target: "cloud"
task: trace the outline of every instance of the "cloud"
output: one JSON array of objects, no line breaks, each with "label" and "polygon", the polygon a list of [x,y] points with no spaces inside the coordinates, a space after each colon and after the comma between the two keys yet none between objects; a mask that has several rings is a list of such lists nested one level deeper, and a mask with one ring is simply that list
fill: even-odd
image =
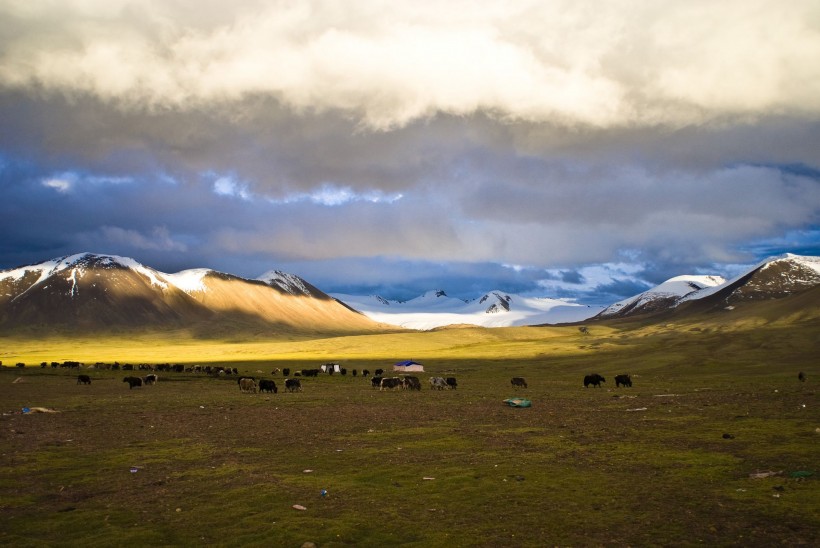
[{"label": "cloud", "polygon": [[51,188],[61,193],[69,192],[72,187],[73,182],[64,178],[49,178],[42,181],[42,185],[46,187]]},{"label": "cloud", "polygon": [[820,8],[812,1],[779,2],[761,0],[718,2],[609,2],[512,2],[502,5],[459,2],[355,2],[342,9],[330,2],[273,3],[239,2],[230,12],[219,2],[207,2],[195,11],[177,2],[144,3],[88,1],[37,3],[23,9],[13,1],[2,4],[4,52],[0,58],[0,79],[6,87],[40,89],[48,93],[87,94],[128,109],[155,110],[200,108],[267,94],[293,110],[309,112],[339,111],[355,118],[365,127],[384,131],[441,113],[465,117],[481,111],[503,120],[550,121],[565,126],[620,127],[637,125],[682,127],[689,124],[737,119],[773,112],[817,116],[820,106],[820,34],[814,25]]},{"label": "cloud", "polygon": [[325,288],[352,287],[407,293],[440,287],[455,295],[460,290],[554,291],[561,295],[608,295],[658,283],[671,276],[757,261],[763,253],[817,249],[820,197],[816,143],[820,142],[820,8],[814,2],[583,2],[433,3],[237,2],[204,1],[193,11],[185,2],[0,2],[0,192],[0,260],[8,266],[86,250],[129,255],[165,271],[206,265],[251,278],[271,268],[290,269]]},{"label": "cloud", "polygon": [[223,196],[233,196],[238,197],[244,200],[251,200],[251,195],[245,186],[230,177],[218,177],[213,184],[213,192],[218,195]]},{"label": "cloud", "polygon": [[271,203],[286,204],[306,201],[325,206],[338,206],[353,202],[385,203],[389,204],[395,202],[403,197],[402,193],[387,194],[377,189],[358,192],[348,186],[341,187],[330,183],[324,183],[309,192],[305,192],[288,195],[283,198],[271,199]]},{"label": "cloud", "polygon": [[124,229],[119,227],[109,226],[104,226],[99,229],[105,248],[112,245],[119,247],[123,246],[136,250],[187,251],[187,245],[173,240],[167,227],[159,226],[153,228],[149,235],[145,235],[135,230]]}]

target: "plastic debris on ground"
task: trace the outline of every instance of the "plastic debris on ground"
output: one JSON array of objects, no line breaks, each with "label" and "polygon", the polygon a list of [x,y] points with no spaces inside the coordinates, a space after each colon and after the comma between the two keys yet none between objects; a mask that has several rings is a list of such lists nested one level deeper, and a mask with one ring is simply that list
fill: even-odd
[{"label": "plastic debris on ground", "polygon": [[804,478],[809,477],[815,474],[815,472],[813,471],[794,471],[790,473],[790,477],[795,478]]},{"label": "plastic debris on ground", "polygon": [[531,401],[523,398],[509,398],[502,401],[510,407],[525,408],[531,407],[532,404]]},{"label": "plastic debris on ground", "polygon": [[25,406],[22,410],[22,414],[43,413],[58,413],[58,411],[49,408],[41,407],[33,407],[29,408]]},{"label": "plastic debris on ground", "polygon": [[784,471],[762,471],[751,473],[749,474],[749,478],[754,479],[760,479],[782,475]]}]

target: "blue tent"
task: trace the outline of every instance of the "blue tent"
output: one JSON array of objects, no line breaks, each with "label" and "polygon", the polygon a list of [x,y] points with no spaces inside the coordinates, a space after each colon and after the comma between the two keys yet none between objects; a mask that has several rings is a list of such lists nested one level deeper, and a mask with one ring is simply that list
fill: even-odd
[{"label": "blue tent", "polygon": [[423,372],[424,368],[422,364],[411,360],[407,360],[394,364],[393,369],[394,371],[409,372]]}]

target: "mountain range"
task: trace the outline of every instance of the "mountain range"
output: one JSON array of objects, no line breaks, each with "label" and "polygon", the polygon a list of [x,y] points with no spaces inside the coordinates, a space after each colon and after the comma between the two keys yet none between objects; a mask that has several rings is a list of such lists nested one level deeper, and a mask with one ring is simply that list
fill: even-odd
[{"label": "mountain range", "polygon": [[378,296],[359,296],[333,293],[334,297],[348,304],[374,320],[412,329],[427,330],[449,325],[462,324],[496,327],[519,326],[552,323],[568,323],[582,321],[600,312],[602,307],[574,303],[570,301],[549,298],[525,297],[500,291],[491,291],[476,299],[466,300],[450,297],[442,290],[431,290],[420,296],[407,301],[388,300]]},{"label": "mountain range", "polygon": [[239,332],[248,334],[283,333],[313,334],[330,333],[364,333],[382,331],[386,328],[331,297],[299,277],[276,271],[268,272],[260,279],[250,280],[208,269],[194,269],[172,274],[163,273],[145,266],[130,258],[89,253],[83,253],[0,272],[0,332],[25,330],[46,331],[129,331],[141,329],[189,329],[204,337]]},{"label": "mountain range", "polygon": [[641,319],[659,320],[696,314],[726,314],[741,309],[766,309],[768,314],[817,314],[820,296],[820,257],[785,255],[765,260],[729,281],[717,276],[679,275],[649,290],[606,307],[583,305],[559,299],[527,297],[493,290],[474,300],[451,298],[442,290],[434,290],[409,301],[392,301],[379,296],[329,295],[297,276],[273,269],[256,279],[248,279],[208,269],[192,269],[173,274],[162,273],[129,258],[103,254],[83,253],[0,272],[0,333],[27,332],[130,332],[136,330],[185,329],[202,338],[237,334],[257,336],[276,335],[312,336],[382,332],[400,327],[423,330],[461,324],[495,327]]}]

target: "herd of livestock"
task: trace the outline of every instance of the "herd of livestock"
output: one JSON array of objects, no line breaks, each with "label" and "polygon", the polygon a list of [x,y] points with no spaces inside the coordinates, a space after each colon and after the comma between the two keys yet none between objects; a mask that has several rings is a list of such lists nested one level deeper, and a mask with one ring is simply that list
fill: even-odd
[{"label": "herd of livestock", "polygon": [[[152,371],[144,376],[127,376],[122,380],[131,388],[154,384],[159,378],[156,372],[191,373],[202,373],[217,377],[232,376],[237,377],[237,384],[242,392],[255,393],[259,392],[278,393],[278,388],[275,381],[240,375],[237,369],[219,366],[209,366],[173,364],[126,364],[98,362],[94,364],[86,365],[76,361],[42,362],[40,368],[77,368],[132,371]],[[347,375],[348,370],[333,363],[327,363],[318,368],[294,370],[292,379],[290,368],[274,369],[270,374],[275,375],[281,373],[284,377],[284,389],[289,392],[302,391],[301,377],[317,377],[320,373]],[[363,369],[360,375],[364,378],[370,377],[370,384],[374,389],[385,390],[403,389],[408,390],[421,390],[422,383],[417,376],[403,375],[399,377],[385,377],[383,369],[376,369],[371,377],[369,369]],[[430,388],[436,390],[455,390],[458,385],[456,377],[429,377]],[[584,387],[600,387],[606,380],[602,375],[596,373],[585,375],[583,382]],[[632,387],[631,375],[626,374],[615,375],[616,387]],[[511,382],[512,389],[529,388],[524,377],[512,377]],[[85,373],[77,376],[77,384],[91,384],[91,377]],[[352,369],[351,374],[355,378],[360,374],[357,369]],[[801,381],[806,380],[803,372],[798,376]],[[18,363],[16,367],[25,367],[24,363]]]},{"label": "herd of livestock", "polygon": [[[235,376],[242,392],[261,392],[278,393],[278,388],[274,381],[240,376],[238,369],[234,367],[190,365],[164,363],[158,364],[127,364],[99,362],[87,365],[76,361],[53,362],[41,362],[40,368],[64,368],[77,369],[82,367],[88,369],[135,371],[151,371],[152,373],[142,376],[127,376],[122,380],[132,388],[152,384],[158,380],[157,372],[190,373],[202,373],[213,376]],[[376,369],[371,379],[371,387],[390,390],[398,388],[410,390],[421,390],[421,382],[417,377],[408,375],[400,377],[384,377],[383,369]],[[315,377],[322,373],[347,375],[348,370],[333,363],[327,363],[318,368],[297,370],[293,372],[293,377]],[[430,389],[457,389],[457,382],[454,377],[429,377]],[[600,387],[606,380],[602,375],[596,373],[585,375],[583,382],[584,387]],[[301,381],[297,378],[284,378],[285,389],[290,392],[301,391]],[[626,374],[615,375],[616,387],[632,387],[631,375]],[[512,377],[511,382],[512,388],[528,388],[527,381],[522,377]],[[85,373],[77,376],[77,384],[91,384],[91,377]],[[274,375],[281,374],[286,377],[291,376],[291,370],[287,368],[281,369],[277,368],[270,372]],[[802,382],[806,382],[806,374],[800,371],[797,379]],[[360,373],[363,378],[370,377],[370,371],[364,368]],[[351,373],[354,378],[359,375],[358,369],[352,369]],[[21,362],[14,365],[19,368],[23,368],[27,365]],[[4,366],[0,360],[0,367]]]},{"label": "herd of livestock", "polygon": [[[135,369],[148,369],[152,371],[201,372],[216,376],[233,375],[237,377],[237,385],[242,393],[278,393],[278,386],[274,380],[257,378],[252,376],[240,376],[236,368],[191,366],[187,367],[168,364],[152,365],[142,364]],[[376,369],[371,377],[369,370],[365,369],[360,373],[363,378],[370,377],[371,388],[382,390],[421,390],[422,382],[417,376],[405,375],[390,377],[384,376],[384,370]],[[297,392],[302,391],[301,377],[315,377],[322,373],[333,375],[335,371],[346,376],[347,370],[335,364],[327,364],[315,369],[304,369],[293,371],[293,378],[287,378],[292,374],[289,368],[281,369],[277,368],[270,372],[273,376],[282,373],[284,388],[288,392]],[[432,390],[455,390],[459,386],[456,377],[442,377],[434,376],[427,379]],[[131,388],[154,384],[160,379],[156,373],[151,373],[144,376],[127,376],[122,380]],[[607,381],[602,375],[596,373],[585,375],[583,383],[585,388],[599,387]],[[615,376],[616,387],[632,387],[631,375],[621,374]],[[510,382],[513,389],[528,388],[527,380],[522,377],[513,377]],[[91,377],[85,373],[77,376],[77,384],[91,384]],[[113,369],[134,370],[134,366],[114,364]],[[359,372],[353,368],[352,376],[358,376]],[[74,362],[70,362],[69,367],[74,367]],[[112,366],[102,367],[111,370]]]}]

